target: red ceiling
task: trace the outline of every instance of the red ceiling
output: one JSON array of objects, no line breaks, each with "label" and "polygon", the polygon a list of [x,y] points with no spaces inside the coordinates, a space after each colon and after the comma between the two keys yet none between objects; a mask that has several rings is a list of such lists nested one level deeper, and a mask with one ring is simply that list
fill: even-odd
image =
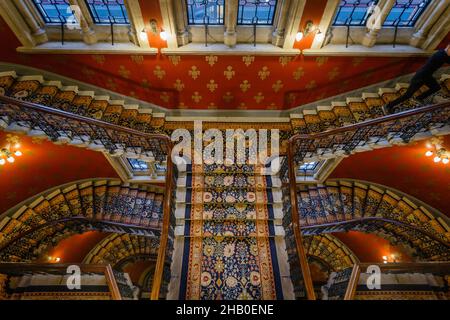
[{"label": "red ceiling", "polygon": [[[96,231],[89,231],[82,234],[76,234],[65,239],[61,241],[53,248],[48,251],[46,255],[54,258],[58,257],[62,260],[58,261],[61,263],[81,263],[88,253],[102,240],[110,234]],[[41,257],[44,259],[47,257]],[[46,262],[45,260],[42,262]]]},{"label": "red ceiling", "polygon": [[343,242],[357,257],[362,263],[376,262],[380,263],[383,262],[383,256],[389,256],[394,253],[398,262],[409,262],[412,260],[406,252],[398,246],[393,246],[386,240],[374,234],[368,234],[356,231],[348,231],[350,232],[334,233],[332,234]]},{"label": "red ceiling", "polygon": [[[381,184],[397,189],[413,196],[436,208],[450,217],[449,190],[450,192],[450,164],[434,163],[433,159],[425,156],[427,150],[425,141],[421,141],[407,146],[385,148],[372,151],[359,153],[344,159],[332,173],[329,178],[348,178],[364,180]],[[445,136],[444,142],[444,146],[450,149],[450,136]]]},{"label": "red ceiling", "polygon": [[[82,55],[20,54],[15,50],[20,44],[4,21],[0,19],[0,30],[3,40],[3,46],[0,55],[2,61],[17,63],[43,69],[95,85],[126,95],[131,96],[169,108],[210,109],[286,109],[372,84],[414,71],[423,62],[423,58],[361,57],[306,57],[302,55],[294,57],[283,65],[279,57],[257,56],[247,67],[242,56],[219,56],[215,64],[209,65],[204,56],[181,56],[179,62],[170,60],[166,55],[147,56],[139,57],[127,55]],[[307,3],[300,26],[311,19],[316,23],[320,20],[326,0],[321,0]],[[145,22],[154,17],[161,22],[158,2],[140,0]],[[149,33],[149,40],[152,46],[160,48],[166,46],[165,42]],[[308,48],[313,39],[311,35],[294,46],[301,48]],[[193,70],[200,72],[195,80],[189,72]],[[182,86],[178,92],[174,86],[178,79]],[[211,80],[218,88],[207,87]],[[228,67],[231,72],[228,80],[225,73]]]},{"label": "red ceiling", "polygon": [[[11,207],[28,198],[53,187],[76,180],[91,178],[110,177],[119,177],[102,153],[71,146],[57,145],[49,141],[37,140],[21,135],[20,140],[22,156],[17,158],[13,164],[7,163],[0,167],[0,188],[3,194],[0,204],[0,214]],[[6,132],[0,131],[0,147],[6,146]]]}]

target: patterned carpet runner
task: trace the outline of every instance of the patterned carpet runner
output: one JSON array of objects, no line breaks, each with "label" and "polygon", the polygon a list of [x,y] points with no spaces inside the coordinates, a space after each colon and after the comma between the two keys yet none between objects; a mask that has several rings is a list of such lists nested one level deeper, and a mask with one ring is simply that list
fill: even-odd
[{"label": "patterned carpet runner", "polygon": [[257,167],[245,165],[241,166],[210,165],[194,166],[187,167],[186,180],[186,187],[183,192],[178,192],[177,197],[185,197],[186,202],[185,206],[184,243],[179,295],[179,299],[191,299],[212,300],[283,299],[275,239],[274,202],[281,202],[281,196],[272,190],[276,177],[259,175]]}]

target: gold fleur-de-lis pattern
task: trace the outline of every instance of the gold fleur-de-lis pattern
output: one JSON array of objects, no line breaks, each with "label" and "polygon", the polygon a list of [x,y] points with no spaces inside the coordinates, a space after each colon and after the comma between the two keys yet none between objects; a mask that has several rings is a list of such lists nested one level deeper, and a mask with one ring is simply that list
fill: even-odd
[{"label": "gold fleur-de-lis pattern", "polygon": [[214,82],[216,81],[214,80],[212,78],[206,86],[210,92],[214,92],[218,87],[218,84]]},{"label": "gold fleur-de-lis pattern", "polygon": [[123,65],[120,65],[118,73],[124,78],[127,78],[128,79],[130,75],[130,71]]},{"label": "gold fleur-de-lis pattern", "polygon": [[248,80],[244,80],[240,85],[240,87],[241,91],[245,93],[246,92],[248,91],[251,86],[251,85]]},{"label": "gold fleur-de-lis pattern", "polygon": [[299,80],[305,75],[305,71],[304,71],[303,67],[301,67],[297,68],[293,73],[293,76],[294,80]]},{"label": "gold fleur-de-lis pattern", "polygon": [[192,99],[195,103],[199,103],[202,99],[202,96],[198,94],[200,93],[196,91],[195,91],[191,98],[192,98]]},{"label": "gold fleur-de-lis pattern", "polygon": [[224,76],[225,76],[227,80],[231,80],[234,76],[235,75],[235,71],[234,71],[232,66],[227,66],[226,70],[224,72]]},{"label": "gold fleur-de-lis pattern", "polygon": [[208,55],[210,56],[205,56],[205,60],[208,64],[208,65],[212,67],[213,66],[217,63],[218,59],[218,57],[213,55]]},{"label": "gold fleur-de-lis pattern", "polygon": [[260,103],[264,100],[264,94],[263,96],[262,92],[258,92],[257,95],[254,96],[254,99],[258,105]]},{"label": "gold fleur-de-lis pattern", "polygon": [[262,80],[264,80],[268,78],[270,74],[270,72],[267,66],[263,66],[261,70],[258,73],[259,78]]},{"label": "gold fleur-de-lis pattern", "polygon": [[234,96],[230,93],[232,92],[225,92],[227,93],[223,96],[223,100],[228,103],[232,101],[234,98]]},{"label": "gold fleur-de-lis pattern", "polygon": [[154,70],[153,72],[156,77],[161,80],[165,77],[166,73],[165,70],[162,69],[161,66],[157,65]]},{"label": "gold fleur-de-lis pattern", "polygon": [[163,92],[160,96],[160,98],[164,103],[168,103],[170,98],[170,97],[167,92]]},{"label": "gold fleur-de-lis pattern", "polygon": [[255,60],[255,57],[253,56],[247,55],[242,57],[242,61],[244,62],[245,66],[249,67]]},{"label": "gold fleur-de-lis pattern", "polygon": [[173,86],[176,90],[180,92],[181,91],[183,90],[185,86],[183,82],[179,79],[177,79],[174,84]]},{"label": "gold fleur-de-lis pattern", "polygon": [[195,66],[191,66],[191,68],[188,73],[191,77],[191,78],[195,80],[199,77],[200,73],[200,70],[198,70],[197,66],[193,65]]},{"label": "gold fleur-de-lis pattern", "polygon": [[180,63],[181,59],[181,57],[176,55],[173,55],[169,56],[169,59],[171,63],[175,66],[176,66]]},{"label": "gold fleur-de-lis pattern", "polygon": [[144,63],[144,56],[140,55],[132,55],[131,58],[132,61],[137,64],[140,65]]},{"label": "gold fleur-de-lis pattern", "polygon": [[282,89],[284,85],[283,84],[281,80],[277,80],[272,86],[273,91],[277,93]]},{"label": "gold fleur-de-lis pattern", "polygon": [[292,57],[288,56],[281,56],[279,59],[279,63],[283,66],[281,67],[285,67],[288,63],[292,61]]},{"label": "gold fleur-de-lis pattern", "polygon": [[[51,71],[108,89],[124,95],[134,95],[145,101],[170,108],[179,108],[180,104],[187,108],[206,109],[212,102],[220,109],[240,108],[241,103],[249,109],[268,109],[274,106],[281,110],[312,102],[386,80],[413,71],[421,60],[417,58],[406,58],[409,63],[397,64],[392,62],[404,60],[394,57],[370,57],[356,56],[350,57],[281,55],[276,56],[234,55],[206,53],[199,55],[182,55],[172,52],[172,54],[145,55],[140,53],[125,55],[113,55],[93,54],[80,56],[70,55],[51,60],[42,56],[27,56],[28,62],[48,65]],[[24,58],[20,58],[18,62],[25,62]],[[73,60],[77,61],[73,64],[69,64]],[[0,93],[2,85],[0,81]],[[294,94],[289,98],[290,93]]]}]

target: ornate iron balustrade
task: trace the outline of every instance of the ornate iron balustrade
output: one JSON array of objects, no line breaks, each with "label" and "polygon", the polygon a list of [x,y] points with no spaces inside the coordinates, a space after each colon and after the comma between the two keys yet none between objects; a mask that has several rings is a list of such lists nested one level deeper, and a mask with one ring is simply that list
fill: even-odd
[{"label": "ornate iron balustrade", "polygon": [[[416,134],[433,129],[439,129],[449,125],[450,111],[450,102],[423,107],[369,120],[356,124],[309,135],[297,134],[290,138],[287,153],[287,170],[285,162],[280,171],[283,184],[289,183],[290,203],[284,208],[290,212],[290,216],[285,215],[283,225],[290,226],[285,230],[292,244],[295,242],[295,249],[301,269],[308,298],[314,299],[314,293],[309,268],[301,241],[302,235],[298,205],[296,181],[296,167],[304,163],[306,158],[320,159],[334,157],[338,154],[349,154],[357,148],[369,143],[374,144],[389,140],[396,139],[406,143],[410,141]],[[316,230],[310,230],[310,234],[314,234]]]},{"label": "ornate iron balustrade", "polygon": [[[291,280],[293,285],[296,298],[306,298],[310,300],[315,300],[315,294],[309,267],[303,243],[302,235],[300,231],[299,222],[297,211],[293,209],[294,204],[297,205],[291,201],[293,191],[292,186],[295,182],[295,172],[292,172],[294,168],[289,158],[283,157],[279,173],[282,184],[283,216],[282,223],[285,233],[285,237],[286,249],[291,272]],[[294,175],[294,180],[290,179],[291,175]],[[299,270],[302,272],[296,272],[293,270]]]},{"label": "ornate iron balustrade", "polygon": [[172,143],[169,137],[165,135],[144,133],[133,129],[78,115],[41,105],[4,96],[0,96],[0,125],[7,129],[13,128],[27,132],[31,135],[45,135],[53,141],[76,141],[78,144],[101,150],[105,150],[114,155],[125,153],[140,156],[153,157],[158,161],[167,160],[166,183],[166,195],[172,195],[164,197],[163,216],[163,225],[160,238],[160,245],[156,265],[151,298],[158,299],[160,290],[166,257],[166,250],[169,244],[171,204],[173,193],[173,172],[171,157]]},{"label": "ornate iron balustrade", "polygon": [[336,155],[349,155],[358,148],[365,148],[382,143],[395,143],[399,142],[408,143],[415,135],[432,130],[437,130],[450,125],[450,102],[444,102],[438,104],[427,106],[398,113],[366,121],[351,125],[329,130],[314,134],[297,134],[290,138],[289,145],[294,162],[299,165],[305,162],[305,158],[310,160],[332,158]]},{"label": "ornate iron balustrade", "polygon": [[164,161],[169,153],[171,146],[170,138],[166,135],[145,133],[129,128],[82,116],[45,106],[4,96],[0,96],[0,118],[3,122],[3,126],[6,127],[14,125],[17,129],[24,131],[31,131],[31,133],[36,135],[40,134],[45,135],[53,141],[63,140],[75,142],[79,144],[99,149],[103,148],[111,154],[116,155],[123,153],[127,153],[135,155],[152,156],[158,161]]}]

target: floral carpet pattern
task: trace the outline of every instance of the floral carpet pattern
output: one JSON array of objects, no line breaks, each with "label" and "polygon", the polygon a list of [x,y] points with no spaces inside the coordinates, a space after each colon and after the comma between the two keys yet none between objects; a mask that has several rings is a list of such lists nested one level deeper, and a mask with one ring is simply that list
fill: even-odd
[{"label": "floral carpet pattern", "polygon": [[231,166],[205,165],[201,166],[193,166],[187,183],[186,202],[191,204],[186,206],[185,237],[180,299],[209,300],[245,300],[282,299],[282,294],[274,236],[273,212],[272,205],[271,177],[258,175],[256,167],[247,165],[239,166],[235,165]]}]

